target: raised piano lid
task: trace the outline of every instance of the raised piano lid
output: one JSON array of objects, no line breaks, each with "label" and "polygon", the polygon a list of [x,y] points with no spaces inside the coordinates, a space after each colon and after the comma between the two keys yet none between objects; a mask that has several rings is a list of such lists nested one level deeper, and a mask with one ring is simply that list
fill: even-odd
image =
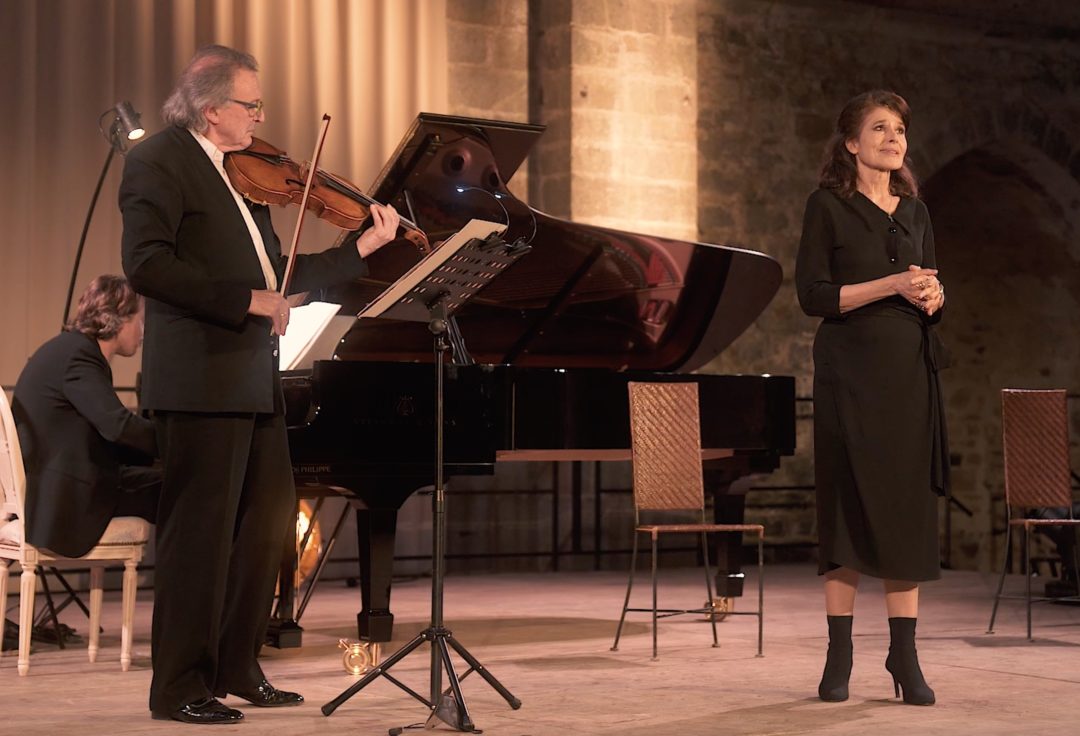
[{"label": "raised piano lid", "polygon": [[[390,202],[417,222],[435,244],[474,217],[509,223],[508,238],[524,238],[534,249],[456,314],[469,351],[476,362],[545,367],[598,367],[618,370],[691,371],[705,365],[731,343],[760,315],[780,286],[783,270],[773,258],[750,250],[636,234],[564,221],[531,209],[509,192],[505,186],[543,130],[543,126],[421,113],[369,191],[376,200]],[[431,337],[424,324],[359,319],[336,352],[339,360],[431,361]],[[396,241],[369,258],[370,276],[322,295],[356,313],[417,261],[420,255],[407,241]]]}]

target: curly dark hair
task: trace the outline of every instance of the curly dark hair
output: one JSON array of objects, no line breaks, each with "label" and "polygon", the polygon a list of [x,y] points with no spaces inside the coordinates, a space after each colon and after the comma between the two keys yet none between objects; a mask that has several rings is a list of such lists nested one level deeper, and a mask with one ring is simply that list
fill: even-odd
[{"label": "curly dark hair", "polygon": [[[838,117],[834,132],[826,145],[819,177],[819,186],[836,192],[847,199],[855,193],[857,181],[856,157],[846,148],[846,141],[858,138],[862,126],[870,112],[877,108],[885,108],[895,113],[903,122],[905,129],[909,127],[911,112],[907,102],[893,91],[873,90],[858,95],[847,102]],[[892,195],[918,197],[918,183],[905,158],[902,167],[890,173],[890,191]]]},{"label": "curly dark hair", "polygon": [[107,340],[116,336],[126,321],[138,312],[140,305],[140,298],[132,288],[124,277],[112,275],[103,275],[94,279],[81,296],[74,317],[63,327],[67,331],[79,332],[95,339]]}]

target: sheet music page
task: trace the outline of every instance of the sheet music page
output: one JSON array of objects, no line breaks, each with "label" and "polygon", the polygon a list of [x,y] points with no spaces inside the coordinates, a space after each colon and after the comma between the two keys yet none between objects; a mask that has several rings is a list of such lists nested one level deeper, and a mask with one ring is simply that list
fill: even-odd
[{"label": "sheet music page", "polygon": [[324,302],[313,302],[290,310],[290,319],[285,335],[281,336],[279,343],[279,370],[294,370],[310,368],[315,360],[331,359],[334,349],[344,334],[354,322],[353,318],[348,316],[335,320],[341,305]]}]

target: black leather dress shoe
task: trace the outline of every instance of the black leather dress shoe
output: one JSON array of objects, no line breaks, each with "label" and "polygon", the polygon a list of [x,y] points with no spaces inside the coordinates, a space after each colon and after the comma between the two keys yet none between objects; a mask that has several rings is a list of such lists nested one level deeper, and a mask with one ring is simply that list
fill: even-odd
[{"label": "black leather dress shoe", "polygon": [[214,698],[204,698],[170,713],[153,712],[153,718],[160,720],[174,720],[187,723],[198,724],[219,724],[236,723],[244,719],[244,714],[237,710],[227,707]]},{"label": "black leather dress shoe", "polygon": [[277,689],[264,679],[253,688],[242,692],[234,691],[230,693],[260,707],[278,707],[299,705],[304,702],[303,696],[298,693],[290,692]]}]

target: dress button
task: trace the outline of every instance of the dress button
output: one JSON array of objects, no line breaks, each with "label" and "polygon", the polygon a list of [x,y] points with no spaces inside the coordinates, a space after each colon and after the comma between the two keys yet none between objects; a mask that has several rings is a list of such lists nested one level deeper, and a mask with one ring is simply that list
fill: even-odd
[{"label": "dress button", "polygon": [[[278,357],[279,353],[279,352],[276,348],[273,352],[273,357]],[[894,261],[895,261],[895,259],[891,259]]]},{"label": "dress button", "polygon": [[890,226],[888,230],[889,234],[897,234],[898,230],[895,226]]}]

